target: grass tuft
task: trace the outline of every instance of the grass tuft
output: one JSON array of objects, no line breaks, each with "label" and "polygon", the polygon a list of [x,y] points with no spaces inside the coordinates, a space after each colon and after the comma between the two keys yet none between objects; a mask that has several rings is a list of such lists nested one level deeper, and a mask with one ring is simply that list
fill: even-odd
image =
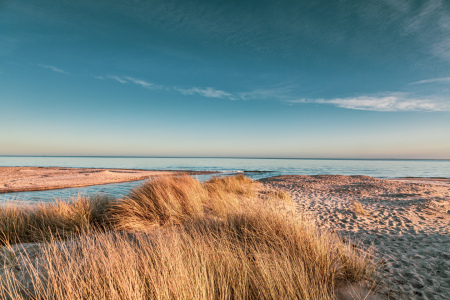
[{"label": "grass tuft", "polygon": [[206,200],[208,195],[199,181],[187,176],[181,176],[179,177],[164,177],[148,181],[139,187],[133,190],[129,195],[112,207],[110,212],[114,223],[118,230],[127,230],[144,231],[151,230],[154,226],[158,226],[179,224],[188,220],[203,217],[203,204]]},{"label": "grass tuft", "polygon": [[368,216],[372,215],[370,213],[365,210],[363,206],[359,201],[355,200],[353,201],[352,202],[353,210],[357,213],[363,215]]},{"label": "grass tuft", "polygon": [[265,198],[270,201],[281,201],[287,203],[292,203],[293,201],[289,193],[283,190],[279,189],[275,190],[262,191],[262,194],[264,194]]},{"label": "grass tuft", "polygon": [[89,234],[93,230],[98,229],[107,225],[107,212],[108,206],[113,200],[106,197],[94,197],[88,198],[80,196],[68,202],[64,202],[58,199],[55,203],[28,205],[15,202],[6,204],[0,206],[0,245],[20,243],[37,242],[47,241],[51,238],[65,239],[76,235]]}]

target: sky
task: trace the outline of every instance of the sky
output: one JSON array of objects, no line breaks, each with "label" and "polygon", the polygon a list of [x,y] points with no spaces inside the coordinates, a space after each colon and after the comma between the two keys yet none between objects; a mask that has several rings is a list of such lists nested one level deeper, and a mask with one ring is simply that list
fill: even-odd
[{"label": "sky", "polygon": [[29,0],[0,0],[0,155],[54,155],[226,157],[359,158],[389,158],[450,159],[450,1],[427,1],[393,0],[376,1],[206,0],[164,0],[159,1],[127,0]]}]

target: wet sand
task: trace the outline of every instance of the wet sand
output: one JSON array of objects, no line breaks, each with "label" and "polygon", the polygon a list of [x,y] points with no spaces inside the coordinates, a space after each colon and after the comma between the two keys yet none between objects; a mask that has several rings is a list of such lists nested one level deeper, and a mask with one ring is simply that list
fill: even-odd
[{"label": "wet sand", "polygon": [[[380,286],[382,295],[387,299],[449,299],[450,291],[450,179],[442,179],[405,178],[385,180],[364,176],[317,175],[319,176],[282,176],[259,180],[270,188],[283,188],[288,191],[305,213],[317,219],[320,224],[340,234],[343,238],[362,241],[365,246],[373,245],[377,259],[386,261],[381,273],[383,277]],[[353,203],[355,200],[362,204],[364,211],[358,212]]]},{"label": "wet sand", "polygon": [[45,167],[44,167],[0,167],[0,193],[48,190],[65,188],[80,187],[95,185],[133,181],[146,179],[151,177],[169,175],[183,174],[196,175],[214,173],[212,172],[155,171],[128,169],[106,169],[84,168]]}]

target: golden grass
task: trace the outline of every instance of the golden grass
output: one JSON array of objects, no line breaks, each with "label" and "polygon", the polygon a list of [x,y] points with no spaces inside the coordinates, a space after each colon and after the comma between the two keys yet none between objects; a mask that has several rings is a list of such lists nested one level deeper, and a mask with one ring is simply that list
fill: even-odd
[{"label": "golden grass", "polygon": [[372,215],[370,213],[365,210],[363,206],[359,201],[355,200],[353,201],[352,202],[353,210],[357,213],[363,215],[368,216]]},{"label": "golden grass", "polygon": [[75,235],[88,234],[93,230],[107,225],[107,206],[114,200],[104,197],[96,197],[86,198],[81,196],[69,202],[64,202],[59,200],[54,203],[48,204],[42,204],[28,205],[17,203],[11,203],[0,206],[0,245],[19,243],[36,242],[46,241],[50,238],[67,238]]},{"label": "golden grass", "polygon": [[208,194],[207,200],[205,203],[206,208],[215,215],[221,217],[225,217],[230,212],[239,211],[243,203],[243,199],[252,198],[256,197],[256,193],[255,189],[259,187],[259,183],[255,182],[251,179],[241,174],[230,177],[215,177],[205,183],[204,186]]},{"label": "golden grass", "polygon": [[[87,225],[89,234],[65,241],[53,241],[39,246],[39,251],[34,255],[10,246],[4,249],[4,261],[12,262],[13,267],[4,266],[0,280],[0,298],[5,299],[231,299],[333,299],[335,288],[344,284],[373,278],[375,267],[368,254],[342,241],[338,236],[320,228],[296,212],[294,206],[281,206],[275,201],[261,201],[256,197],[255,184],[245,177],[234,177],[214,179],[202,184],[188,177],[159,178],[148,182],[117,203],[109,203],[103,207],[101,220],[113,220],[103,226],[111,231],[98,231],[99,225]],[[273,194],[270,199],[283,203],[283,198]],[[79,236],[80,229],[71,232]],[[219,202],[227,202],[233,197],[233,204]],[[82,224],[94,224],[85,220]],[[93,211],[84,208],[79,211]]]},{"label": "golden grass", "polygon": [[179,177],[163,177],[156,180],[148,181],[141,186],[133,190],[130,194],[121,201],[112,207],[110,214],[115,225],[118,230],[132,230],[143,231],[150,230],[155,226],[170,225],[179,224],[193,218],[199,218],[203,216],[203,204],[206,200],[208,195],[200,182],[188,176],[183,176]]},{"label": "golden grass", "polygon": [[273,190],[261,191],[261,195],[263,199],[265,199],[269,201],[281,201],[287,203],[292,203],[293,201],[290,195],[290,194],[283,190],[279,189],[277,190]]},{"label": "golden grass", "polygon": [[254,187],[260,184],[241,174],[235,176],[229,177],[215,177],[205,183],[207,190],[210,191],[214,191],[230,193],[237,195],[245,196],[250,197],[255,196],[255,191]]}]

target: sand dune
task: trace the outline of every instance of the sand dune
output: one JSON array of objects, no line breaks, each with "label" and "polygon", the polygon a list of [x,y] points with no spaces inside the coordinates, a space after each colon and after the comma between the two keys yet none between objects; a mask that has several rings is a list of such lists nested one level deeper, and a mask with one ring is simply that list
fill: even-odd
[{"label": "sand dune", "polygon": [[[317,176],[282,176],[260,180],[269,187],[281,187],[287,190],[307,214],[315,217],[324,226],[332,229],[345,238],[362,240],[365,245],[373,245],[379,259],[385,260],[380,292],[387,298],[394,299],[450,299],[450,180],[410,178],[394,180],[384,180],[363,176],[350,176],[319,175]],[[359,202],[362,209],[357,209]]]},{"label": "sand dune", "polygon": [[47,190],[74,187],[80,187],[94,185],[123,182],[141,180],[156,176],[180,174],[182,173],[197,174],[206,174],[212,172],[192,172],[170,171],[150,171],[144,170],[112,169],[78,168],[48,167],[0,167],[0,193],[27,191],[32,191]]}]

